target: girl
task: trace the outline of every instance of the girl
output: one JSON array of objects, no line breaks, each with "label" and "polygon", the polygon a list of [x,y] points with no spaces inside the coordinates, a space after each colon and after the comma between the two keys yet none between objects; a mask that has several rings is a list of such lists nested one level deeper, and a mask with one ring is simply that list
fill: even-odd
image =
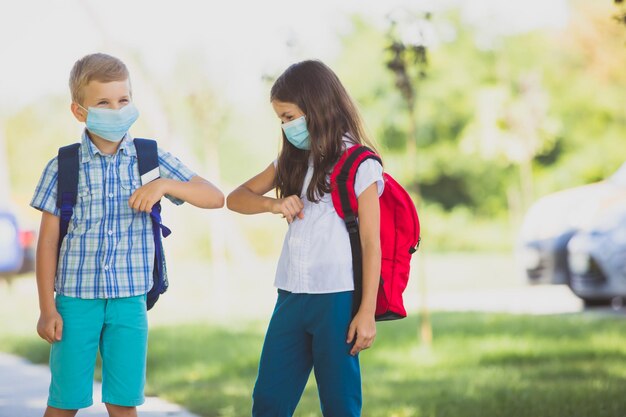
[{"label": "girl", "polygon": [[[330,193],[329,174],[344,150],[356,144],[369,144],[358,111],[340,81],[330,68],[318,61],[304,61],[290,66],[276,81],[272,87],[270,101],[282,125],[282,148],[277,159],[262,172],[235,189],[227,198],[227,207],[242,214],[269,212],[282,215],[289,224],[275,278],[278,298],[267,332],[261,356],[258,375],[253,394],[253,417],[292,416],[313,367],[315,373],[323,415],[343,417],[361,415],[361,383],[358,353],[372,345],[376,332],[374,315],[381,263],[378,196],[383,192],[382,166],[373,160],[367,160],[358,168],[355,185],[363,260],[363,290],[360,308],[353,318],[351,312],[354,286],[349,236],[344,223],[333,207]],[[263,196],[275,187],[277,198]]]}]

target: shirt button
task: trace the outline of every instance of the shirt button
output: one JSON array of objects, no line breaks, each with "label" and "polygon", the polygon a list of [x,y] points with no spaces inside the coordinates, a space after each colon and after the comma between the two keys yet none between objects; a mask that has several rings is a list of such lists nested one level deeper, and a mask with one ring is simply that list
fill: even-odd
[{"label": "shirt button", "polygon": [[113,233],[112,229],[111,231],[110,229],[108,232],[108,235],[112,235]]},{"label": "shirt button", "polygon": [[109,268],[108,264],[107,266],[106,264],[104,267],[105,270],[108,270]]},{"label": "shirt button", "polygon": [[113,198],[114,194],[113,193],[109,193],[108,197],[109,195],[109,198]]}]

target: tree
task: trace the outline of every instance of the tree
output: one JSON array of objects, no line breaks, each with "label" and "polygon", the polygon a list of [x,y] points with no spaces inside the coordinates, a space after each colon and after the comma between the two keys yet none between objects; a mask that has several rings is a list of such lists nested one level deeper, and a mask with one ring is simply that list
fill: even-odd
[{"label": "tree", "polygon": [[624,5],[624,1],[622,0],[614,0],[615,5],[620,8],[620,10],[616,16],[615,14],[615,19],[620,23],[626,25],[626,9]]},{"label": "tree", "polygon": [[536,71],[522,75],[510,88],[504,83],[497,86],[483,88],[477,96],[476,117],[473,122],[469,124],[461,141],[461,148],[467,152],[476,154],[485,159],[502,159],[506,165],[516,166],[520,183],[509,192],[509,209],[515,219],[520,220],[522,215],[530,205],[534,198],[533,160],[540,154],[553,147],[558,130],[558,124],[549,114],[549,96],[541,84],[540,76]]},{"label": "tree", "polygon": [[[411,14],[403,16],[390,16],[390,27],[387,35],[390,43],[387,49],[390,54],[385,66],[394,74],[395,86],[402,96],[409,124],[409,133],[406,139],[406,161],[409,177],[413,183],[419,207],[421,199],[419,186],[419,182],[416,177],[418,128],[417,115],[417,106],[421,83],[426,77],[426,72],[428,61],[425,33],[427,24],[430,19],[430,13],[424,13],[421,17]],[[422,342],[427,346],[432,345],[432,328],[427,301],[427,282],[425,272],[423,254],[422,257],[418,276],[421,299],[420,320],[420,334]]]}]

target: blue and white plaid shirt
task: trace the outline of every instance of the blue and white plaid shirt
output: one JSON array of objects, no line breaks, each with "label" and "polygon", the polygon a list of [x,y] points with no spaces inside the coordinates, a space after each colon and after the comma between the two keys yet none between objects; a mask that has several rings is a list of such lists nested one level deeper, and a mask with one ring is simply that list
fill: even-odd
[{"label": "blue and white plaid shirt", "polygon": [[[77,200],[67,234],[61,245],[55,283],[55,292],[66,296],[88,299],[130,297],[147,293],[152,285],[152,274],[154,262],[154,243],[149,213],[133,211],[129,206],[128,201],[133,192],[141,186],[135,147],[129,134],[125,137],[115,155],[103,155],[84,132],[82,136],[79,159],[80,163]],[[56,157],[48,163],[36,188],[31,204],[34,208],[60,216],[60,211],[56,206],[58,166]],[[196,175],[175,157],[159,148],[158,152],[160,177],[188,181]],[[184,202],[170,196],[165,196],[177,205]]]}]

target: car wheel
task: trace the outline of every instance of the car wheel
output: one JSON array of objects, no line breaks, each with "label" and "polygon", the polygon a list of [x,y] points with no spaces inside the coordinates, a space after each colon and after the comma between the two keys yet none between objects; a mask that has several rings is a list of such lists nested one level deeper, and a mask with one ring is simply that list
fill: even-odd
[{"label": "car wheel", "polygon": [[603,307],[610,306],[611,304],[611,299],[598,299],[582,298],[584,305],[585,308],[596,307]]}]

